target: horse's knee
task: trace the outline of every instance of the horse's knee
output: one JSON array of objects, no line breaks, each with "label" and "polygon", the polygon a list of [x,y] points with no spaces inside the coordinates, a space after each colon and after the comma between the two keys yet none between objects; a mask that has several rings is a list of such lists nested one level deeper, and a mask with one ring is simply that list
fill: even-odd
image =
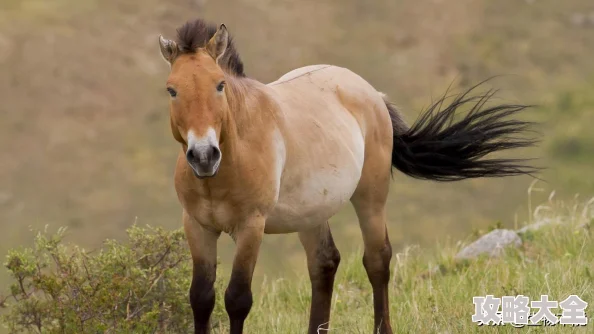
[{"label": "horse's knee", "polygon": [[234,282],[232,281],[229,285],[225,293],[225,307],[229,316],[231,319],[244,320],[249,313],[253,303],[253,300],[251,290],[249,284],[243,282],[241,283]]}]

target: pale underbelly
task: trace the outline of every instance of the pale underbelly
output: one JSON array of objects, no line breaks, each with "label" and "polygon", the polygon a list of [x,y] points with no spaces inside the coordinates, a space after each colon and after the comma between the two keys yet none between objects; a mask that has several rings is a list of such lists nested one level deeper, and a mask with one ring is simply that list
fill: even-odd
[{"label": "pale underbelly", "polygon": [[[363,169],[365,150],[365,137],[357,120],[332,91],[337,88],[332,84],[328,84],[329,90],[320,90],[317,85],[310,85],[308,79],[297,79],[307,73],[313,73],[330,67],[326,65],[319,65],[302,68],[288,73],[270,86],[278,85],[279,94],[286,97],[287,109],[283,116],[282,139],[288,148],[283,159],[282,170],[279,174],[280,179],[278,200],[266,220],[265,233],[291,233],[305,230],[324,223],[341,209],[352,197],[359,183]],[[292,80],[294,86],[311,95],[309,99],[299,99],[281,85]],[[300,85],[298,80],[305,80]],[[314,87],[313,91],[306,87]]]},{"label": "pale underbelly", "polygon": [[323,170],[308,178],[298,186],[282,186],[277,203],[266,221],[265,233],[272,234],[297,232],[314,227],[325,222],[342,208],[349,201],[356,189],[361,175],[363,160],[362,155],[360,160],[351,167],[342,169],[330,168]]}]

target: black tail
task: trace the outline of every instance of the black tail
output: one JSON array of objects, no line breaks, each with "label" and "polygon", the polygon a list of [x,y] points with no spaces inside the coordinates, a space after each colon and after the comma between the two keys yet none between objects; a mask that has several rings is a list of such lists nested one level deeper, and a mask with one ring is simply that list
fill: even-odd
[{"label": "black tail", "polygon": [[[442,181],[455,181],[469,178],[486,177],[499,177],[534,173],[540,169],[527,164],[528,159],[483,159],[487,154],[498,151],[532,146],[538,141],[528,138],[522,138],[518,136],[529,130],[532,123],[524,121],[507,119],[507,117],[516,115],[528,107],[523,105],[499,105],[484,108],[486,103],[495,94],[493,90],[478,96],[469,96],[475,86],[454,98],[452,102],[444,109],[440,110],[447,97],[445,96],[434,103],[410,128],[403,130],[402,120],[394,105],[386,101],[394,129],[394,142],[392,156],[392,165],[402,172],[415,178]],[[462,119],[455,121],[456,110],[466,105],[470,105],[471,109]]]}]

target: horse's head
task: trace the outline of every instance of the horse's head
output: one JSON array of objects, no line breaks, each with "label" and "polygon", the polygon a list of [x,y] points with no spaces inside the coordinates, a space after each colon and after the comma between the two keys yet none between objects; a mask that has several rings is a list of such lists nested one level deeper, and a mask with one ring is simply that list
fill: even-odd
[{"label": "horse's head", "polygon": [[[221,25],[210,38],[202,41],[204,35],[186,36],[180,35],[181,43],[177,43],[159,36],[159,43],[162,56],[171,67],[171,71],[166,84],[166,89],[170,97],[170,117],[172,133],[175,139],[182,144],[188,162],[197,177],[201,178],[214,176],[219,168],[222,156],[219,146],[222,124],[229,110],[225,89],[225,73],[219,63],[227,48],[229,36],[225,26]],[[197,33],[192,29],[188,29],[187,33]]]}]

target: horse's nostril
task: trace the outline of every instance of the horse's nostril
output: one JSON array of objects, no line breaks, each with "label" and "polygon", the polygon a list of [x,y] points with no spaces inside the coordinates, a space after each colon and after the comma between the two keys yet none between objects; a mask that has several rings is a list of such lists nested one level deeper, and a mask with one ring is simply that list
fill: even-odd
[{"label": "horse's nostril", "polygon": [[191,162],[192,161],[194,161],[195,157],[193,150],[194,152],[194,150],[190,148],[190,149],[187,150],[186,155],[187,160]]},{"label": "horse's nostril", "polygon": [[212,154],[211,161],[215,162],[219,160],[221,156],[221,153],[219,148],[215,146],[213,146],[212,150]]}]

